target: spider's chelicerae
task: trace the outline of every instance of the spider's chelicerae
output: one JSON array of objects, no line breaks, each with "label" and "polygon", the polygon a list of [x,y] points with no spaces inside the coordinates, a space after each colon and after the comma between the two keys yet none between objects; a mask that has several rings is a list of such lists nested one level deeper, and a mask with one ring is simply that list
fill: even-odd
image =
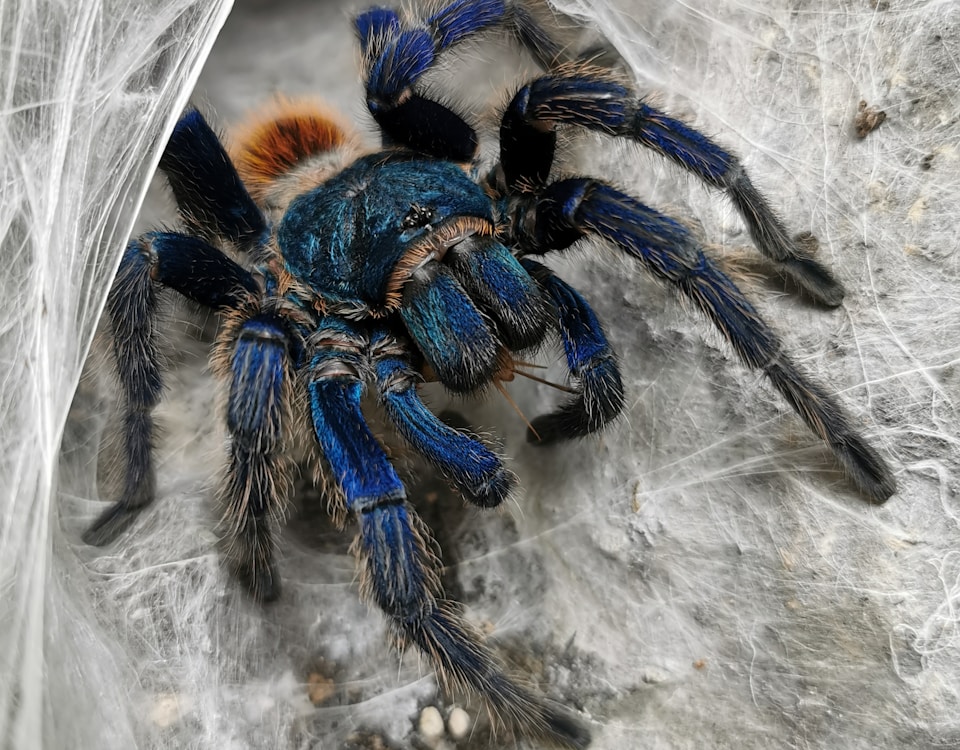
[{"label": "spider's chelicerae", "polygon": [[[432,463],[471,502],[485,509],[501,505],[516,481],[499,456],[478,437],[440,421],[420,400],[418,385],[433,379],[455,393],[472,393],[511,375],[521,353],[559,336],[574,387],[573,398],[531,424],[530,437],[541,444],[588,435],[615,419],[625,404],[616,358],[588,301],[538,260],[591,237],[632,258],[673,287],[716,326],[746,365],[761,370],[813,431],[826,442],[851,479],[870,500],[882,502],[896,490],[889,468],[852,426],[830,392],[801,373],[750,303],[682,225],[597,177],[552,177],[557,128],[574,127],[632,140],[658,152],[729,196],[762,253],[811,297],[828,307],[840,304],[843,290],[822,265],[802,253],[735,157],[686,124],[652,107],[609,71],[565,57],[522,6],[505,0],[455,1],[415,20],[381,7],[359,14],[354,23],[365,65],[366,104],[384,136],[381,150],[360,155],[348,130],[322,106],[288,102],[248,126],[229,157],[215,133],[195,109],[182,115],[161,161],[185,224],[182,232],[149,232],[128,245],[108,305],[124,413],[125,482],[121,499],[101,514],[84,538],[99,545],[114,539],[154,497],[152,412],[162,391],[155,327],[158,296],[166,287],[220,312],[223,321],[214,353],[215,369],[225,382],[230,457],[220,491],[230,559],[255,596],[268,600],[279,595],[273,535],[290,487],[292,447],[315,440],[323,482],[357,523],[364,592],[385,613],[399,642],[414,644],[432,659],[443,679],[476,690],[505,724],[574,747],[586,747],[590,736],[577,720],[513,680],[441,590],[429,532],[419,520],[387,455],[364,418],[360,402],[368,388],[406,443]],[[425,95],[419,81],[444,51],[477,33],[496,26],[510,28],[544,63],[545,73],[518,90],[501,113],[498,163],[481,171],[476,132],[454,109]],[[308,417],[313,436],[293,432]]]}]

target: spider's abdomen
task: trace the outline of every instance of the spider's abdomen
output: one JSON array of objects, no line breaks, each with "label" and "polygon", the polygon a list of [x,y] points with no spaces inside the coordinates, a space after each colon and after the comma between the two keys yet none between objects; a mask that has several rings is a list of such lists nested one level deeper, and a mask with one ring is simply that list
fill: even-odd
[{"label": "spider's abdomen", "polygon": [[245,123],[235,128],[231,158],[251,197],[263,208],[283,211],[294,198],[326,180],[355,158],[359,145],[352,129],[339,114],[319,101],[278,97],[272,103],[251,115]]}]

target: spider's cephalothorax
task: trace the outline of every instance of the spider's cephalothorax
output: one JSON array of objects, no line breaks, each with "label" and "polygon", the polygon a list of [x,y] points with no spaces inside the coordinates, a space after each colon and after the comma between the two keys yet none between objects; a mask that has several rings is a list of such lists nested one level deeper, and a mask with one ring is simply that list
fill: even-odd
[{"label": "spider's cephalothorax", "polygon": [[[743,217],[759,250],[811,297],[825,305],[839,305],[843,290],[824,267],[801,252],[734,156],[685,124],[651,107],[608,71],[563,58],[520,3],[456,0],[423,19],[404,19],[389,9],[368,10],[355,23],[365,63],[366,104],[384,134],[383,150],[361,156],[350,133],[320,106],[287,102],[248,127],[230,157],[198,111],[187,111],[177,125],[161,161],[185,224],[183,232],[150,232],[129,244],[108,302],[124,415],[125,480],[121,499],[102,514],[84,537],[92,544],[113,540],[154,497],[152,410],[163,389],[154,327],[157,295],[168,287],[223,314],[214,363],[225,384],[229,455],[221,491],[229,556],[255,595],[268,600],[279,594],[272,535],[290,486],[292,433],[302,408],[309,418],[326,482],[358,524],[364,593],[385,612],[399,641],[415,644],[434,661],[442,678],[479,692],[505,724],[579,748],[589,743],[589,734],[571,717],[513,681],[440,589],[430,536],[406,500],[404,487],[361,411],[361,397],[369,388],[403,439],[479,507],[498,506],[516,481],[495,452],[476,436],[442,422],[420,401],[418,384],[435,379],[452,391],[469,394],[510,375],[518,352],[559,337],[575,392],[558,410],[533,420],[529,436],[540,443],[579,437],[600,429],[621,412],[624,401],[617,361],[587,300],[535,258],[592,236],[632,258],[674,288],[712,321],[746,365],[761,370],[813,431],[823,439],[865,497],[881,503],[896,489],[889,469],[853,427],[831,394],[799,372],[754,308],[682,225],[597,178],[551,179],[557,127],[571,125],[633,140],[666,156],[711,186],[724,190]],[[419,81],[440,53],[473,34],[495,26],[511,28],[545,66],[547,72],[517,91],[501,116],[499,162],[478,180],[478,137],[464,119],[419,91]]]}]

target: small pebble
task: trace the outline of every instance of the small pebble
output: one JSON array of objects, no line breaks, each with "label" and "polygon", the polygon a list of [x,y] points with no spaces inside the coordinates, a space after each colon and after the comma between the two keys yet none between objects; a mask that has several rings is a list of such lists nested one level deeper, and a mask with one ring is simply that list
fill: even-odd
[{"label": "small pebble", "polygon": [[436,740],[443,736],[444,732],[444,724],[442,716],[439,710],[434,706],[427,706],[422,711],[420,715],[418,728],[420,733],[425,739],[432,740]]},{"label": "small pebble", "polygon": [[320,706],[336,693],[334,681],[318,673],[311,673],[308,678],[308,695],[311,703],[316,706]]},{"label": "small pebble", "polygon": [[471,722],[469,714],[463,708],[455,707],[450,712],[447,722],[447,729],[451,737],[455,740],[460,740],[466,737],[469,731]]},{"label": "small pebble", "polygon": [[154,703],[149,712],[149,718],[156,726],[165,729],[182,719],[183,708],[181,701],[178,695],[173,693],[162,693],[155,697]]}]

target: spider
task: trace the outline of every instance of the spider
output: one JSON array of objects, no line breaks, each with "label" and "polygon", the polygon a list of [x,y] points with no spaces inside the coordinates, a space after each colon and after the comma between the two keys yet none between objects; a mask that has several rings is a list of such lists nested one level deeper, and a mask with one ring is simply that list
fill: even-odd
[{"label": "spider", "polygon": [[[402,438],[479,508],[495,508],[509,496],[517,480],[484,440],[433,415],[417,393],[422,381],[437,381],[455,394],[471,394],[511,377],[519,354],[559,337],[574,388],[566,403],[531,422],[528,437],[541,445],[595,433],[622,413],[625,398],[616,358],[588,301],[538,259],[591,237],[632,258],[690,302],[714,324],[747,366],[761,370],[812,430],[825,441],[854,484],[871,501],[882,502],[896,490],[890,469],[854,428],[829,391],[800,372],[752,305],[681,224],[596,177],[553,177],[558,128],[573,127],[634,141],[663,155],[730,198],[760,251],[812,298],[827,307],[840,304],[844,292],[825,267],[801,251],[735,156],[696,130],[649,105],[608,69],[565,56],[522,5],[503,0],[455,0],[418,19],[375,7],[354,20],[364,65],[366,106],[382,132],[382,148],[365,154],[337,115],[313,103],[287,101],[246,127],[231,155],[198,111],[190,108],[176,125],[161,161],[184,224],[183,231],[151,231],[129,243],[107,302],[122,399],[124,480],[121,498],[98,517],[83,538],[98,546],[114,540],[154,498],[153,411],[163,390],[155,323],[159,294],[169,288],[222,315],[212,362],[225,384],[229,455],[221,490],[228,558],[255,597],[267,601],[280,595],[273,536],[291,485],[292,451],[309,442],[340,523],[351,515],[357,524],[363,594],[383,611],[398,642],[418,646],[446,682],[478,692],[503,724],[578,749],[589,744],[589,731],[571,714],[514,680],[441,589],[432,538],[408,501],[401,480],[360,407],[368,390]],[[477,132],[456,110],[425,93],[421,80],[444,51],[492,27],[508,27],[543,63],[544,72],[516,91],[500,116],[498,163],[481,168]]]}]

